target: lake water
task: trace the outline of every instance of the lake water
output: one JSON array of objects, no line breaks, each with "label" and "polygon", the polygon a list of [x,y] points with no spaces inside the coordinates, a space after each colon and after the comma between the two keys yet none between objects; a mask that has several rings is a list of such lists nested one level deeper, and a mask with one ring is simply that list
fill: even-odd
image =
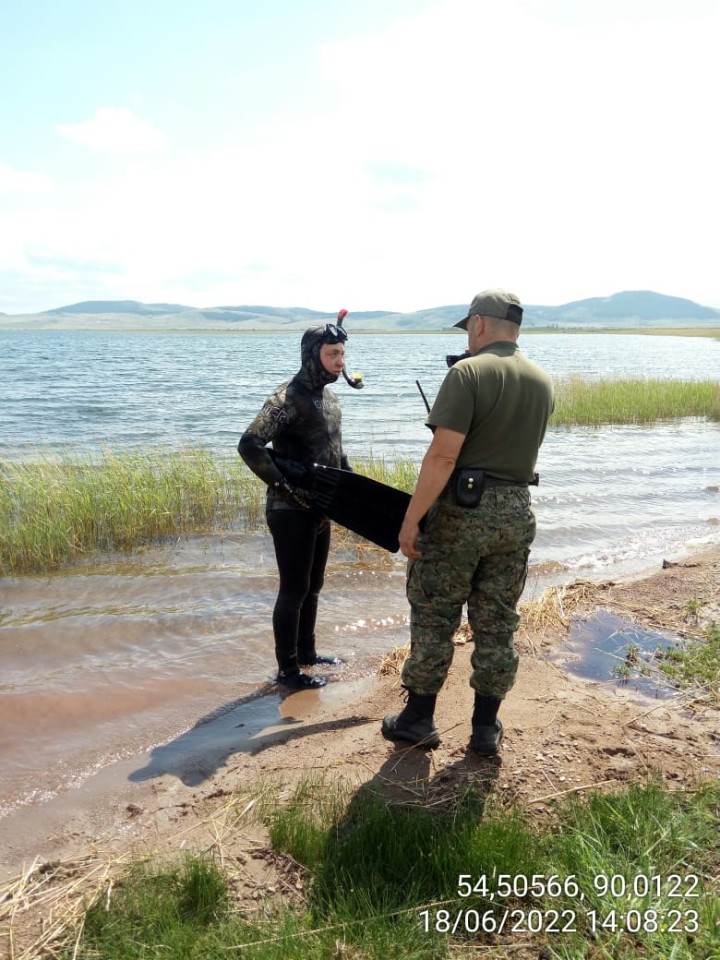
[{"label": "lake water", "polygon": [[[264,528],[247,532],[221,531],[46,575],[0,579],[0,817],[72,789],[102,767],[180,735],[202,717],[264,687],[274,670],[270,617],[277,584],[272,545]],[[299,367],[299,336],[65,332],[27,333],[0,330],[0,457],[30,457],[36,452],[110,450],[131,446],[206,447],[219,458],[235,458],[237,439],[271,390]],[[720,425],[691,420],[649,427],[550,428],[538,465],[542,485],[532,493],[540,530],[533,549],[526,599],[539,594],[546,585],[579,577],[602,578],[635,572],[702,544],[720,541]],[[446,371],[445,354],[462,352],[466,339],[460,334],[350,336],[346,354],[348,371],[363,371],[366,386],[359,392],[338,381],[349,458],[402,455],[419,462],[430,438],[417,379],[431,401]],[[345,681],[362,675],[371,661],[408,639],[403,558],[339,545],[332,552],[319,620],[320,648],[344,656],[349,664],[335,675]],[[524,335],[520,348],[555,376],[708,378],[720,374],[720,342],[711,339],[617,335]]]}]

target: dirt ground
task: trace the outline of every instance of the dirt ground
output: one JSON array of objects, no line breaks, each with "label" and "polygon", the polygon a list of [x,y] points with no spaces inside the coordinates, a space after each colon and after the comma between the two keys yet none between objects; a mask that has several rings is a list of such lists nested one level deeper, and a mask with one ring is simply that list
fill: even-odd
[{"label": "dirt ground", "polygon": [[17,874],[0,887],[0,956],[23,958],[48,955],[42,949],[71,930],[87,893],[104,888],[124,864],[141,854],[173,855],[182,850],[215,850],[234,877],[237,898],[249,905],[275,895],[303,897],[302,874],[293,864],[271,853],[262,821],[253,814],[262,795],[308,775],[344,780],[353,789],[373,780],[392,800],[408,803],[441,803],[472,781],[482,780],[501,802],[520,802],[534,817],[549,817],[556,797],[597,787],[613,789],[655,773],[677,789],[720,775],[720,734],[717,705],[693,692],[664,699],[644,699],[612,682],[593,682],[574,677],[551,657],[567,638],[570,623],[603,609],[648,628],[669,630],[681,637],[701,637],[709,622],[720,622],[720,546],[679,562],[669,563],[643,579],[596,584],[583,581],[550,591],[540,602],[526,606],[517,643],[522,656],[518,680],[500,711],[506,734],[499,757],[484,761],[467,750],[473,694],[468,684],[470,645],[460,633],[450,677],[438,700],[436,720],[443,742],[432,753],[395,747],[380,738],[381,717],[403,706],[396,661],[386,661],[369,682],[349,685],[348,697],[298,693],[283,701],[285,726],[249,749],[233,752],[209,780],[194,788],[169,775],[130,785],[88,807],[71,809],[53,837],[36,838],[35,849],[15,850]]}]

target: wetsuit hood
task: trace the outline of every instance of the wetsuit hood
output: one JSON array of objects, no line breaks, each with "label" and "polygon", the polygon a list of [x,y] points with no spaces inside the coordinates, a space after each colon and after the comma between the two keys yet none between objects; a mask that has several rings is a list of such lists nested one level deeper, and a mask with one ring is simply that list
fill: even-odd
[{"label": "wetsuit hood", "polygon": [[326,325],[306,330],[301,341],[301,356],[302,366],[296,377],[314,390],[322,390],[326,385],[337,382],[339,375],[328,372],[324,367],[320,359],[320,351],[323,345],[344,342],[345,338],[334,336],[328,329]]}]

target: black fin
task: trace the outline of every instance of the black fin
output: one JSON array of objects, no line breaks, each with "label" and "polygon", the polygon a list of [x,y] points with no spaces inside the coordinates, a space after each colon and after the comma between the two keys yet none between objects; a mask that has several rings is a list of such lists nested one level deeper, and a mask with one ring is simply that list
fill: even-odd
[{"label": "black fin", "polygon": [[269,448],[268,453],[289,483],[309,492],[313,506],[335,522],[360,535],[390,552],[395,552],[399,549],[398,536],[410,499],[408,493],[353,472],[316,464],[311,466],[279,456]]},{"label": "black fin", "polygon": [[399,549],[398,536],[411,496],[405,492],[356,473],[315,464],[315,477],[314,494],[317,505],[329,518],[392,553]]}]

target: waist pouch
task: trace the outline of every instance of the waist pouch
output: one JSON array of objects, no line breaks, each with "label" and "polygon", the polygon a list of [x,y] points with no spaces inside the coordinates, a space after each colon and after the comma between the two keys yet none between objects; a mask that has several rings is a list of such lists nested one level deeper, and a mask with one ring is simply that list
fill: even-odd
[{"label": "waist pouch", "polygon": [[487,480],[484,470],[477,468],[458,468],[453,473],[450,480],[450,489],[453,501],[456,505],[468,508],[476,507],[480,502]]},{"label": "waist pouch", "polygon": [[457,505],[468,508],[474,508],[479,504],[486,487],[497,486],[506,486],[527,487],[531,485],[535,486],[539,485],[539,475],[535,473],[530,483],[505,480],[488,474],[481,468],[463,467],[465,468],[456,468],[451,476],[448,486],[453,502]]}]

